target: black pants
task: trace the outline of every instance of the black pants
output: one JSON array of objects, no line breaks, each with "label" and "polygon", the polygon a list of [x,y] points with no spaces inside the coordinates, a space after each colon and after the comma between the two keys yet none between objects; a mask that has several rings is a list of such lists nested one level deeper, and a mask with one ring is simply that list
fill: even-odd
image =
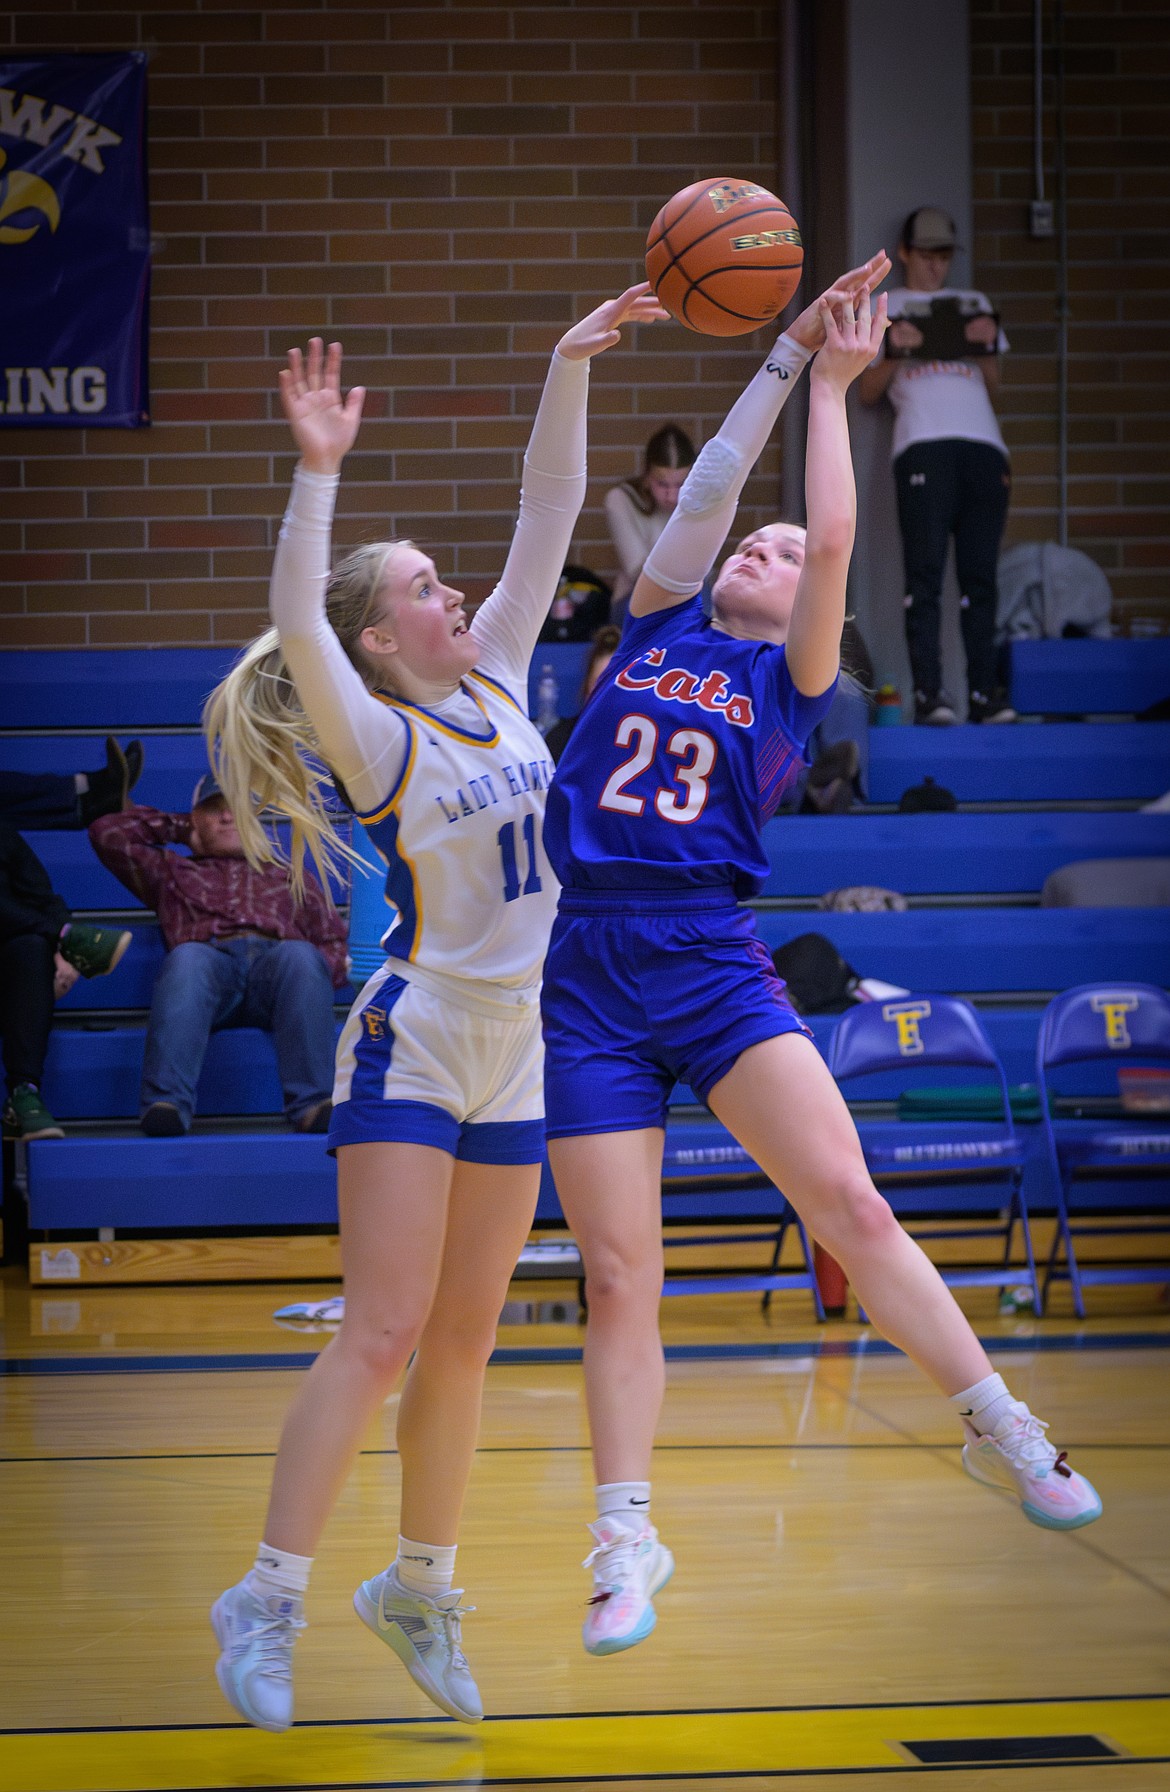
[{"label": "black pants", "polygon": [[53,1014],[54,954],[60,930],[70,919],[70,910],[53,890],[46,870],[16,829],[0,819],[0,1026],[5,1074],[9,1089],[24,1081],[40,1082]]},{"label": "black pants", "polygon": [[969,690],[989,696],[996,684],[995,624],[997,601],[996,569],[1010,495],[1010,468],[1004,455],[993,445],[954,439],[911,444],[893,462],[905,566],[906,590],[906,635],[915,689],[929,699],[936,697],[941,687],[940,602],[949,538],[954,537]]},{"label": "black pants", "polygon": [[34,774],[0,770],[0,817],[20,827],[38,827],[48,829],[79,829],[82,825],[78,794],[72,775]]}]

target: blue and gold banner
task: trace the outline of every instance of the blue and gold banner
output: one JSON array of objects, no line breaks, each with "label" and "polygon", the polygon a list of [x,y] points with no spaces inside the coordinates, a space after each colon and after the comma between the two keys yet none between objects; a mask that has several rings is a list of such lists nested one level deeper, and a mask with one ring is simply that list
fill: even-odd
[{"label": "blue and gold banner", "polygon": [[0,58],[0,427],[136,427],[147,422],[147,321],[150,256],[146,185],[145,102],[146,57],[140,53]]}]

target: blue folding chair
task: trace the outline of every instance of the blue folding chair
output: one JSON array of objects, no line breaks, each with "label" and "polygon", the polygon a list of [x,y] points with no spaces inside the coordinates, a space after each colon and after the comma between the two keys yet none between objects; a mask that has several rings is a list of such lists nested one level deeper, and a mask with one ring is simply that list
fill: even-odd
[{"label": "blue folding chair", "polygon": [[[1037,1080],[1042,1094],[1046,1135],[1057,1192],[1057,1227],[1044,1278],[1044,1299],[1052,1281],[1069,1280],[1077,1316],[1084,1317],[1084,1285],[1170,1282],[1170,1264],[1097,1263],[1081,1268],[1076,1257],[1073,1237],[1170,1234],[1170,1221],[1073,1223],[1070,1211],[1076,1184],[1088,1185],[1105,1180],[1148,1184],[1160,1203],[1170,1198],[1170,1123],[1152,1124],[1137,1116],[1126,1116],[1073,1136],[1052,1122],[1050,1096],[1053,1071],[1065,1065],[1110,1062],[1119,1066],[1163,1065],[1170,1062],[1170,995],[1158,986],[1144,984],[1079,986],[1055,997],[1043,1014],[1037,1041]],[[1107,1205],[1102,1194],[1098,1213]]]},{"label": "blue folding chair", "polygon": [[[826,1319],[808,1233],[793,1207],[722,1124],[713,1120],[677,1130],[668,1128],[663,1157],[662,1184],[663,1195],[711,1191],[712,1187],[766,1189],[776,1200],[775,1222],[762,1231],[675,1238],[667,1232],[664,1240],[667,1250],[761,1243],[773,1245],[768,1267],[734,1269],[692,1277],[668,1269],[662,1292],[663,1297],[748,1291],[762,1293],[762,1309],[766,1312],[776,1291],[808,1290],[818,1323]],[[788,1228],[795,1227],[804,1268],[781,1269],[780,1264]]]},{"label": "blue folding chair", "polygon": [[[977,1014],[969,1004],[950,995],[913,995],[861,1005],[845,1014],[833,1037],[828,1067],[838,1081],[890,1071],[916,1072],[943,1066],[978,1068],[994,1074],[1002,1096],[1002,1121],[980,1126],[977,1136],[957,1122],[948,1132],[939,1121],[905,1126],[906,1139],[878,1140],[862,1137],[867,1167],[896,1213],[928,1215],[951,1209],[963,1214],[986,1213],[994,1216],[964,1227],[914,1226],[913,1234],[918,1240],[967,1238],[1002,1239],[1002,1258],[997,1265],[939,1267],[944,1281],[951,1286],[1002,1286],[1025,1272],[1037,1315],[1042,1307],[1026,1203],[1022,1191],[1023,1149],[1015,1132],[1006,1077],[1001,1062]],[[1013,1267],[1013,1243],[1019,1225],[1025,1262]]]}]

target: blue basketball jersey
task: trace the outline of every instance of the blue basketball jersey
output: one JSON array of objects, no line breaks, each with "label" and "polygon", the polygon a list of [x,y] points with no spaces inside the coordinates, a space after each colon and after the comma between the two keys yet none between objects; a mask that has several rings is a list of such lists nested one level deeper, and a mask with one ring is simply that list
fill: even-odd
[{"label": "blue basketball jersey", "polygon": [[548,857],[564,886],[579,889],[670,889],[731,885],[741,900],[757,894],[769,871],[760,831],[804,763],[807,738],[829,708],[834,688],[812,699],[797,691],[787,670],[784,646],[733,637],[712,626],[697,598],[629,622],[614,658],[588,701],[563,753],[548,799],[544,837]]}]

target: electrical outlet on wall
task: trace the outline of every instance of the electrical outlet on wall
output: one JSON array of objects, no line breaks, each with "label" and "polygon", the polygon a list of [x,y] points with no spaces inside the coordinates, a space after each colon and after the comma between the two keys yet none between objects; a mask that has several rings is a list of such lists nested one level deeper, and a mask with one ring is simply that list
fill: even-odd
[{"label": "electrical outlet on wall", "polygon": [[1055,234],[1054,211],[1052,201],[1045,199],[1032,199],[1029,208],[1029,234],[1033,239],[1050,238]]}]

